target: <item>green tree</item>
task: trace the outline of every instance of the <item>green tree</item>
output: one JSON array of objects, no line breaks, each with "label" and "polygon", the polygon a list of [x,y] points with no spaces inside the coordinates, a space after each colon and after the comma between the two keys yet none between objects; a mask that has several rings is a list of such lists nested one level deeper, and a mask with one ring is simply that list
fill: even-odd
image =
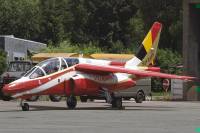
[{"label": "green tree", "polygon": [[58,47],[52,46],[48,46],[47,48],[43,49],[42,53],[43,52],[52,53],[81,53],[86,54],[99,53],[103,52],[101,48],[95,46],[94,44],[90,43],[86,45],[85,44],[83,45],[71,43],[69,40],[64,40],[66,41],[61,42]]},{"label": "green tree", "polygon": [[127,51],[127,49],[136,49],[137,46],[141,44],[142,39],[147,32],[154,21],[159,21],[163,23],[163,29],[160,42],[161,48],[168,48],[181,52],[182,36],[182,0],[58,0],[50,0],[46,1],[42,0],[0,0],[0,34],[5,35],[12,34],[17,37],[38,41],[50,44],[55,46],[59,46],[60,42],[69,39],[80,46],[85,46],[94,45],[100,47],[105,51],[112,52],[118,52]]},{"label": "green tree", "polygon": [[37,2],[38,4],[37,0],[0,0],[0,34],[3,35],[13,35],[17,37],[34,40],[37,40],[38,36],[38,34],[40,31],[38,20],[39,18],[39,12]]},{"label": "green tree", "polygon": [[107,49],[107,48],[111,48],[112,44],[118,41],[121,41],[126,48],[131,42],[131,38],[130,33],[131,35],[130,26],[130,19],[134,16],[136,12],[136,8],[134,4],[133,0],[123,0],[119,1],[115,0],[69,0],[69,8],[73,17],[73,22],[72,20],[73,26],[72,37],[71,37],[73,42],[79,42],[79,43],[92,41],[93,42],[98,42],[100,47]]},{"label": "green tree", "polygon": [[151,26],[153,22],[158,21],[160,21],[163,25],[163,29],[161,37],[160,44],[161,48],[170,48],[173,50],[175,50],[181,52],[182,48],[182,0],[135,0],[135,3],[141,13],[141,17],[143,18],[144,22],[145,26],[144,24],[145,32]]},{"label": "green tree", "polygon": [[7,64],[6,66],[6,53],[4,51],[0,50],[0,75],[3,73],[6,68]]},{"label": "green tree", "polygon": [[49,43],[50,43],[56,46],[60,42],[65,38],[64,22],[65,18],[65,12],[67,12],[67,7],[66,9],[67,3],[67,1],[65,0],[58,0],[60,1],[55,0],[51,0],[45,1],[41,0],[39,1],[40,17],[40,28],[41,26],[40,40],[42,40],[42,42]]},{"label": "green tree", "polygon": [[157,60],[156,65],[160,67],[161,69],[162,70],[168,73],[170,73],[181,74],[182,72],[183,71],[179,68],[177,67],[181,65],[182,65],[182,59],[181,55],[177,52],[173,52],[172,50],[168,49],[159,49],[157,55]]},{"label": "green tree", "polygon": [[87,30],[86,27],[88,19],[88,13],[84,5],[85,0],[69,0],[68,3],[68,7],[69,13],[67,17],[67,18],[69,21],[68,25],[65,25],[66,29],[68,29],[70,33],[70,38],[73,43],[89,43],[87,42],[91,41],[86,33]]}]

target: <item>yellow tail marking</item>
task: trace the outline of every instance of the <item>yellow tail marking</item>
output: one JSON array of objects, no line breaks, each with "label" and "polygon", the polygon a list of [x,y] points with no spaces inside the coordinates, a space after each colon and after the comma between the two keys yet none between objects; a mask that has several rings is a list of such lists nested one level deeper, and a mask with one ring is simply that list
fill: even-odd
[{"label": "yellow tail marking", "polygon": [[147,35],[143,41],[142,43],[147,53],[148,53],[152,46],[152,35],[150,30]]}]

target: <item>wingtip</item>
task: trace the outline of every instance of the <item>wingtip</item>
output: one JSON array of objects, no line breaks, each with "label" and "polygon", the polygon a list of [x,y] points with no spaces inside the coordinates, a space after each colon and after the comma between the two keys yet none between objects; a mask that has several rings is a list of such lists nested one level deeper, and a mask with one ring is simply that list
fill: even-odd
[{"label": "wingtip", "polygon": [[183,80],[188,81],[193,81],[199,79],[197,77],[185,76],[181,76]]}]

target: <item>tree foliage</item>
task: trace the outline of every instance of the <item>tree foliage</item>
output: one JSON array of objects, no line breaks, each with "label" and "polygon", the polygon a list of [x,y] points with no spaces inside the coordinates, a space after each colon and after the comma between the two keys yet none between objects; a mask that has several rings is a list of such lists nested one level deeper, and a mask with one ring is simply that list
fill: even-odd
[{"label": "tree foliage", "polygon": [[40,23],[41,29],[40,36],[39,40],[41,40],[44,42],[52,44],[56,46],[59,43],[65,38],[64,25],[65,12],[67,11],[67,8],[65,7],[67,3],[66,0],[51,0],[43,1],[45,0],[40,0],[38,4],[39,5],[40,17]]},{"label": "tree foliage", "polygon": [[181,55],[177,52],[173,52],[172,50],[168,49],[159,49],[157,55],[157,60],[156,65],[160,67],[163,70],[168,73],[172,73],[181,74],[182,72],[181,68],[179,68],[182,64],[182,59]]},{"label": "tree foliage", "polygon": [[74,44],[69,41],[70,40],[65,40],[67,41],[62,41],[64,42],[60,43],[59,47],[56,47],[52,45],[43,50],[42,52],[51,53],[78,53],[85,54],[100,53],[102,52],[102,48],[101,50],[100,48],[95,46],[91,43],[90,43],[86,45],[81,45],[81,46],[78,44]]},{"label": "tree foliage", "polygon": [[50,44],[52,46],[58,47],[60,43],[66,40],[70,40],[73,44],[75,43],[82,47],[90,46],[91,44],[104,50],[110,52],[118,52],[120,53],[129,49],[132,51],[139,45],[154,21],[159,21],[163,23],[163,29],[160,42],[162,48],[169,48],[175,51],[181,52],[182,34],[182,0],[108,0],[50,0],[46,1],[42,0],[0,0],[0,34],[5,35],[12,34],[17,37],[33,40]]},{"label": "tree foliage", "polygon": [[182,0],[135,0],[138,8],[141,13],[141,17],[142,17],[145,24],[144,26],[145,30],[146,31],[147,31],[154,21],[158,21],[162,23],[163,24],[163,28],[161,37],[160,46],[162,48],[169,48],[175,51],[181,52],[182,50]]},{"label": "tree foliage", "polygon": [[136,8],[134,4],[133,0],[123,0],[119,1],[115,0],[69,0],[69,8],[73,17],[72,23],[73,21],[71,39],[73,42],[82,43],[86,43],[91,41],[96,42],[98,42],[99,47],[110,48],[114,42],[121,41],[125,47],[131,44],[131,39],[130,32],[131,34],[130,25],[130,20],[135,14],[137,9]]},{"label": "tree foliage", "polygon": [[14,35],[21,38],[31,39],[33,40],[37,39],[40,31],[40,24],[38,23],[39,19],[39,11],[38,4],[37,0],[29,0],[31,1],[23,0],[0,0],[0,34],[3,35]]},{"label": "tree foliage", "polygon": [[0,75],[3,73],[6,68],[7,64],[6,66],[6,53],[4,51],[0,50]]}]

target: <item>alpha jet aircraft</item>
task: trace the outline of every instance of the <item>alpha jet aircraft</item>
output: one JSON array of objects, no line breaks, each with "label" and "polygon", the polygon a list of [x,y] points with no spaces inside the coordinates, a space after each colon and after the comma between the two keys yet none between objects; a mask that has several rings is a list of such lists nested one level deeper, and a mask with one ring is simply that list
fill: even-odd
[{"label": "alpha jet aircraft", "polygon": [[182,76],[160,73],[158,68],[154,67],[148,67],[153,61],[155,57],[160,36],[162,26],[159,22],[155,22],[142,43],[138,51],[134,57],[128,61],[124,63],[105,60],[101,60],[80,58],[65,58],[59,57],[46,60],[38,64],[25,74],[22,78],[15,81],[3,87],[3,92],[7,95],[11,96],[14,98],[21,98],[21,104],[22,110],[26,111],[30,109],[28,103],[24,103],[23,100],[35,95],[63,95],[67,97],[66,103],[69,109],[73,109],[77,106],[77,101],[76,96],[81,96],[85,95],[92,96],[101,96],[105,97],[106,101],[112,104],[112,107],[117,108],[122,108],[122,97],[116,97],[112,92],[130,88],[136,85],[137,80],[142,78],[149,77],[174,78],[176,79],[189,80],[193,79],[193,77],[186,76]]}]

